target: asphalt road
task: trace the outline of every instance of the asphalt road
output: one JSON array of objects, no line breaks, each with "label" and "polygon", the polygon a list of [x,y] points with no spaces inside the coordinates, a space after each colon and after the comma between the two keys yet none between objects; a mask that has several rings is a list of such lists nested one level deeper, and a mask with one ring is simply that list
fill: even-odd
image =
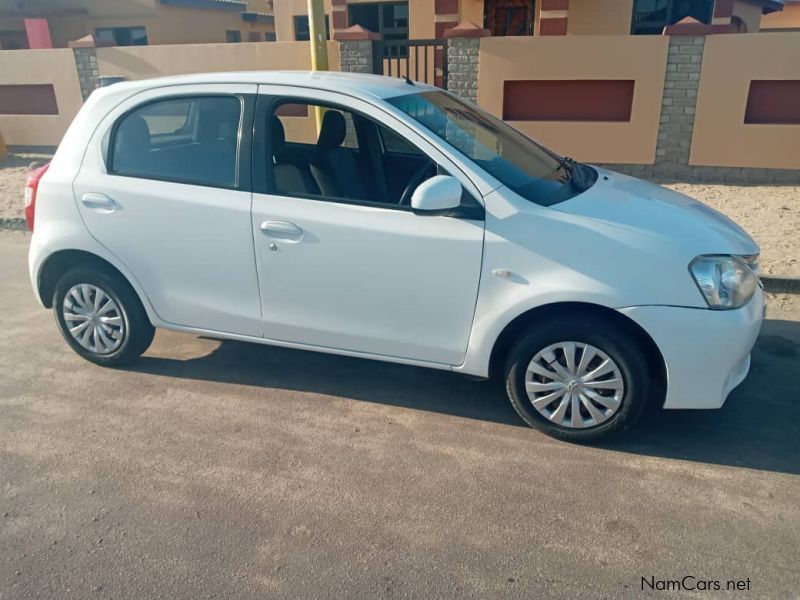
[{"label": "asphalt road", "polygon": [[[134,369],[106,370],[79,359],[61,340],[50,313],[34,303],[26,273],[27,234],[0,231],[0,598],[289,598],[632,597],[641,595],[641,578],[672,579],[749,580],[751,597],[797,597],[800,590],[800,323],[771,316],[755,349],[752,374],[719,412],[655,412],[632,436],[600,449],[557,442],[522,426],[496,384],[472,381],[450,373],[159,332],[152,348]],[[700,597],[733,597],[713,591]]]}]

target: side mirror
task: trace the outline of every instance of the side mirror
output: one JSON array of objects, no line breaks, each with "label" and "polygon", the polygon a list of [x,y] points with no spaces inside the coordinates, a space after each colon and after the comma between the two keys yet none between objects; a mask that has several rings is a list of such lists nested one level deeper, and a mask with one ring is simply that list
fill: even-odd
[{"label": "side mirror", "polygon": [[462,187],[459,181],[452,176],[438,175],[425,181],[416,188],[411,199],[411,206],[413,210],[425,213],[437,213],[454,209],[459,207],[461,203]]}]

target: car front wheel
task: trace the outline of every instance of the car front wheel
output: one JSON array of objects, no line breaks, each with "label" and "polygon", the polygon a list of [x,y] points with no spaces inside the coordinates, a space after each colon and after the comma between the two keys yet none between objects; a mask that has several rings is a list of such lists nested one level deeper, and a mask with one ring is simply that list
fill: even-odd
[{"label": "car front wheel", "polygon": [[78,268],[64,274],[56,285],[53,303],[56,320],[63,337],[72,348],[85,359],[103,366],[120,366],[131,363],[149,347],[154,335],[154,330],[139,299],[128,283],[116,274],[88,268]]},{"label": "car front wheel", "polygon": [[596,316],[573,315],[554,319],[530,329],[511,347],[506,364],[506,388],[513,407],[527,424],[556,438],[577,442],[593,442],[600,441],[631,427],[641,415],[646,404],[650,382],[648,367],[641,348],[630,332]]}]

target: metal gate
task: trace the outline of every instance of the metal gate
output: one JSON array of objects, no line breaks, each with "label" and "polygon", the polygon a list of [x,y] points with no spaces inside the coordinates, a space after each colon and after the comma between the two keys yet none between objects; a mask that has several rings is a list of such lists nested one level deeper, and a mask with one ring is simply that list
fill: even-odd
[{"label": "metal gate", "polygon": [[437,86],[443,88],[447,87],[447,45],[446,40],[434,39],[417,39],[413,40],[385,40],[375,43],[378,45],[374,73],[394,77],[407,77],[412,80]]}]

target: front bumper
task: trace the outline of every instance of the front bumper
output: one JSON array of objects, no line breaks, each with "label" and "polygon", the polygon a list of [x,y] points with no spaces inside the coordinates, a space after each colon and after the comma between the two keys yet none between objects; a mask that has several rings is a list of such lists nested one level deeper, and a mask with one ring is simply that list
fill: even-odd
[{"label": "front bumper", "polygon": [[739,309],[722,311],[664,306],[644,306],[624,308],[619,310],[640,325],[653,339],[665,360],[667,375],[667,390],[664,409],[716,409],[723,405],[729,393],[744,380],[750,368],[750,352],[760,332],[764,311],[764,293],[759,287],[749,303]]}]

